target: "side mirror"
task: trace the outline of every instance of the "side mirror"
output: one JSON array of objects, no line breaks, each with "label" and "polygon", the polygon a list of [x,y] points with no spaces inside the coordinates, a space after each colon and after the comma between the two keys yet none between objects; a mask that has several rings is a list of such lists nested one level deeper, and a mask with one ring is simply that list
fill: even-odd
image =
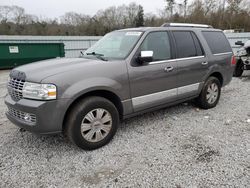
[{"label": "side mirror", "polygon": [[139,63],[152,62],[153,60],[153,51],[141,51],[141,52],[138,58],[139,62]]},{"label": "side mirror", "polygon": [[245,46],[243,45],[245,44],[241,41],[238,41],[234,43],[236,44],[235,45]]}]

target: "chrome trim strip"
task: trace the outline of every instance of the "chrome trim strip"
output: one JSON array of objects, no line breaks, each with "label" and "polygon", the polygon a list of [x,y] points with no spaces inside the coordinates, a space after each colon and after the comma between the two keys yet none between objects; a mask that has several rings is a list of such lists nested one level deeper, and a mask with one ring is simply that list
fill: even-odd
[{"label": "chrome trim strip", "polygon": [[172,89],[160,92],[150,94],[133,98],[132,99],[132,103],[135,110],[142,107],[147,106],[148,106],[157,102],[160,102],[169,98],[177,96],[177,88],[173,89]]},{"label": "chrome trim strip", "polygon": [[166,23],[161,26],[163,27],[169,27],[167,26],[174,27],[192,27],[207,28],[214,28],[210,25],[202,24],[197,24],[183,23]]},{"label": "chrome trim strip", "polygon": [[165,60],[152,62],[148,63],[151,65],[155,64],[166,63],[178,61],[182,61],[196,59],[203,58],[206,56],[196,56],[194,57],[180,58],[168,60]]},{"label": "chrome trim strip", "polygon": [[200,83],[195,83],[197,84],[193,84],[181,87],[178,88],[178,95],[187,94],[185,93],[193,92],[197,91],[199,87]]},{"label": "chrome trim strip", "polygon": [[128,99],[121,101],[121,103],[130,102],[131,100],[132,99]]},{"label": "chrome trim strip", "polygon": [[214,54],[212,55],[218,56],[223,55],[232,54],[232,52],[226,52],[224,53],[220,53]]},{"label": "chrome trim strip", "polygon": [[172,59],[170,60],[166,60],[158,61],[150,62],[149,65],[159,64],[163,63],[167,63],[176,61],[176,59]]},{"label": "chrome trim strip", "polygon": [[132,104],[135,111],[139,108],[147,107],[151,105],[151,106],[155,106],[154,104],[158,103],[163,101],[163,102],[176,96],[198,91],[199,87],[201,83],[196,83],[190,85],[184,86],[177,88],[172,89],[154,93],[137,97],[133,98],[132,99]]}]

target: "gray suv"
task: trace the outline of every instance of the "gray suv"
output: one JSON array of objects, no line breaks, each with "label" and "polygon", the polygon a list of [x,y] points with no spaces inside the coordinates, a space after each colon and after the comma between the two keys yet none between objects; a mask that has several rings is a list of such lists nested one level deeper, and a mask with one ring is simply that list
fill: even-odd
[{"label": "gray suv", "polygon": [[108,143],[115,134],[121,120],[146,112],[162,108],[189,100],[194,99],[201,108],[208,109],[216,106],[220,98],[221,88],[231,81],[234,69],[235,59],[228,41],[222,31],[205,25],[185,24],[166,24],[161,27],[152,27],[125,29],[112,32],[106,35],[92,47],[87,50],[81,58],[62,58],[42,61],[18,67],[11,71],[8,86],[8,94],[5,99],[8,110],[6,114],[9,120],[18,126],[32,132],[43,134],[51,134],[63,132],[75,145],[87,150],[96,149]]}]

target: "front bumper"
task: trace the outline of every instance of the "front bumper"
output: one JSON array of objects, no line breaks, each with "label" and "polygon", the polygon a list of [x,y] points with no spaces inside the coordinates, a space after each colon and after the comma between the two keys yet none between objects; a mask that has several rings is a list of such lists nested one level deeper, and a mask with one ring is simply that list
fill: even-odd
[{"label": "front bumper", "polygon": [[[26,99],[22,99],[16,102],[8,94],[5,99],[5,103],[9,109],[6,113],[7,118],[13,123],[19,127],[23,128],[28,131],[40,134],[49,134],[58,133],[62,131],[62,127],[65,111],[67,104],[68,100],[64,99],[63,100],[43,101],[32,100]],[[31,114],[33,118],[32,121],[26,121],[23,114]]]}]

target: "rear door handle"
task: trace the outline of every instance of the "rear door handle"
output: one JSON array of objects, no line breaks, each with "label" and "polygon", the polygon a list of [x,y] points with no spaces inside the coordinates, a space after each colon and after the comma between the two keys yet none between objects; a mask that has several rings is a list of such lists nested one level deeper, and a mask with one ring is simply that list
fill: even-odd
[{"label": "rear door handle", "polygon": [[171,66],[167,67],[165,67],[164,70],[165,72],[169,72],[173,71],[174,68]]},{"label": "rear door handle", "polygon": [[203,65],[208,65],[208,62],[206,61],[201,63]]}]

